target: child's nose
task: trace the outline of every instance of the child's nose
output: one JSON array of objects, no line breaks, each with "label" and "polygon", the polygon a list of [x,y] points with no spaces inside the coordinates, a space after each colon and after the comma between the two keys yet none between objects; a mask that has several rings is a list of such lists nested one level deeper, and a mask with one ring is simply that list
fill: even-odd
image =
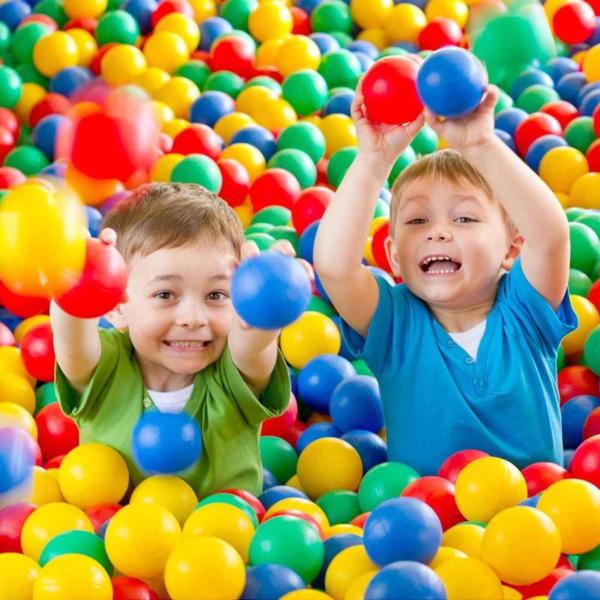
[{"label": "child's nose", "polygon": [[178,325],[193,329],[205,326],[208,322],[207,312],[202,303],[194,301],[188,301],[180,305],[180,309],[178,313],[176,321]]},{"label": "child's nose", "polygon": [[427,237],[428,241],[448,241],[452,238],[450,231],[442,226],[436,226],[430,230]]}]

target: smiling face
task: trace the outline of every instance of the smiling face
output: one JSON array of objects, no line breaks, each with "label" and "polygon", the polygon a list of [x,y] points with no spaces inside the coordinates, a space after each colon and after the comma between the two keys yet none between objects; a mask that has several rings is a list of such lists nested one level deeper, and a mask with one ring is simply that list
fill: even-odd
[{"label": "smiling face", "polygon": [[441,177],[423,176],[411,181],[402,190],[395,213],[392,238],[387,238],[386,249],[395,274],[401,276],[413,293],[432,306],[449,309],[458,309],[494,301],[498,281],[504,270],[509,270],[518,254],[517,237],[510,231],[498,202],[488,197],[483,190],[467,182],[453,182]]},{"label": "smiling face", "polygon": [[119,329],[127,327],[147,388],[167,391],[188,385],[195,374],[217,360],[223,352],[234,316],[230,295],[230,282],[237,262],[234,250],[226,241],[216,242],[211,239],[201,239],[191,244],[175,248],[163,248],[144,256],[137,254],[129,261],[128,301],[121,305],[111,320]]}]

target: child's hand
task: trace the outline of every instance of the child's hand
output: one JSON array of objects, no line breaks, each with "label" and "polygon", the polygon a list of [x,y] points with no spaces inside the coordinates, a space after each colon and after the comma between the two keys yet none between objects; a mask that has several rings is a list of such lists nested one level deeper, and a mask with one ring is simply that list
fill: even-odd
[{"label": "child's hand", "polygon": [[391,164],[408,146],[425,122],[423,113],[413,121],[403,125],[394,125],[374,122],[369,119],[364,100],[361,81],[357,87],[355,96],[352,106],[352,117],[355,122],[359,144],[359,152],[376,155],[378,159]]},{"label": "child's hand", "polygon": [[[114,246],[116,245],[117,238],[117,234],[113,229],[109,228],[105,228],[100,231],[98,237],[99,241],[107,245]],[[125,303],[129,300],[129,296],[126,290],[120,302],[121,303]]]},{"label": "child's hand", "polygon": [[485,96],[476,110],[462,118],[441,120],[426,108],[425,117],[428,125],[452,147],[462,153],[468,150],[476,149],[494,137],[494,110],[498,97],[498,89],[492,85],[488,85]]}]

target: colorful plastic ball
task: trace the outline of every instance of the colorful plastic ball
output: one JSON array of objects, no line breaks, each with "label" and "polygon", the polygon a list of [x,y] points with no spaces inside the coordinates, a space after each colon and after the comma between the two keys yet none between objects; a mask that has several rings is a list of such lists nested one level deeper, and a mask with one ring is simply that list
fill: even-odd
[{"label": "colorful plastic ball", "polygon": [[85,0],[81,1],[75,0],[65,0],[64,5],[64,10],[67,16],[72,19],[89,18],[96,18],[103,14],[106,11],[108,4],[107,0]]},{"label": "colorful plastic ball", "polygon": [[33,58],[34,64],[40,73],[48,77],[52,77],[65,68],[76,66],[79,58],[77,45],[71,36],[64,32],[56,31],[42,38],[35,44],[33,52]]},{"label": "colorful plastic ball", "polygon": [[6,24],[11,30],[15,30],[21,22],[24,19],[30,15],[31,9],[29,3],[19,0],[9,0],[0,6],[0,21]]},{"label": "colorful plastic ball", "polygon": [[61,70],[52,77],[49,87],[50,92],[61,94],[69,98],[74,92],[92,79],[93,75],[88,69],[80,66],[73,66]]},{"label": "colorful plastic ball", "polygon": [[171,175],[171,181],[183,183],[194,183],[202,186],[214,193],[218,193],[222,184],[222,179],[220,171],[216,163],[210,157],[199,154],[192,154],[181,160],[174,168]]},{"label": "colorful plastic ball", "polygon": [[22,553],[21,538],[21,532],[24,524],[30,514],[37,508],[34,504],[26,503],[14,503],[0,508],[0,552],[5,553]]},{"label": "colorful plastic ball", "polygon": [[412,598],[422,597],[433,598],[446,598],[446,591],[441,579],[432,569],[420,563],[412,561],[399,561],[387,565],[376,574],[370,582],[365,593],[365,597],[374,600],[390,600],[401,597]]},{"label": "colorful plastic ball", "polygon": [[22,95],[22,80],[15,70],[7,66],[0,66],[0,107],[11,108],[18,103]]},{"label": "colorful plastic ball", "polygon": [[291,125],[282,131],[277,141],[277,150],[294,149],[301,150],[309,155],[315,164],[319,162],[323,157],[325,153],[325,140],[323,134],[317,126],[307,122],[302,122]]},{"label": "colorful plastic ball", "polygon": [[563,444],[566,449],[576,449],[581,443],[583,426],[587,417],[592,411],[600,406],[600,397],[596,397],[591,395],[580,395],[572,398],[565,403],[561,408],[563,439]]},{"label": "colorful plastic ball", "polygon": [[498,113],[495,118],[495,128],[502,130],[508,133],[509,135],[514,136],[517,126],[528,117],[527,113],[521,109],[512,107],[503,110]]},{"label": "colorful plastic ball", "polygon": [[418,473],[408,466],[401,463],[393,462],[388,462],[377,465],[370,470],[364,477],[359,487],[359,500],[362,511],[367,512],[371,511],[387,500],[398,497],[409,484],[418,479]]},{"label": "colorful plastic ball", "polygon": [[277,205],[284,206],[290,209],[300,193],[300,186],[297,180],[292,173],[283,169],[275,168],[266,170],[262,175],[255,179],[250,188],[249,195],[253,210],[257,212],[268,206]]},{"label": "colorful plastic ball", "polygon": [[40,566],[43,567],[49,562],[59,556],[67,554],[79,554],[87,556],[100,564],[109,575],[112,574],[112,567],[105,550],[103,540],[98,536],[87,531],[74,530],[61,533],[53,537],[46,545],[39,559]]},{"label": "colorful plastic ball", "polygon": [[600,409],[595,409],[588,416],[584,425],[583,434],[584,440],[597,435],[600,434]]},{"label": "colorful plastic ball", "polygon": [[551,134],[560,136],[562,133],[562,129],[558,121],[553,117],[547,114],[538,112],[530,115],[519,123],[515,129],[514,133],[517,149],[522,156],[525,156],[529,148],[533,142],[544,135]]},{"label": "colorful plastic ball", "polygon": [[267,164],[270,169],[276,168],[285,169],[294,175],[303,190],[304,189],[314,185],[317,177],[315,165],[307,153],[297,149],[291,148],[277,151],[271,158]]},{"label": "colorful plastic ball", "polygon": [[558,39],[568,44],[574,44],[584,42],[592,35],[595,29],[595,17],[593,8],[588,4],[584,2],[578,2],[564,4],[553,14],[552,23],[554,33]]},{"label": "colorful plastic ball", "polygon": [[79,443],[79,431],[73,420],[65,416],[56,402],[45,407],[36,415],[35,420],[38,431],[38,442],[46,461],[54,457],[66,454]]},{"label": "colorful plastic ball", "polygon": [[297,454],[289,443],[281,438],[273,436],[261,436],[259,443],[261,458],[263,466],[272,473],[280,484],[287,482],[296,472],[297,460]]},{"label": "colorful plastic ball", "polygon": [[[568,193],[576,180],[587,172],[588,168],[587,162],[583,154],[577,149],[570,147],[555,147],[547,152],[542,159],[539,165],[539,172],[540,176],[549,186],[553,191]],[[561,164],[561,168],[557,167]]]},{"label": "colorful plastic ball", "polygon": [[254,566],[264,564],[278,564],[288,567],[301,576],[305,583],[310,583],[315,579],[321,568],[324,557],[324,550],[323,543],[314,527],[303,520],[289,516],[280,516],[264,521],[258,528],[250,546],[250,563]]},{"label": "colorful plastic ball", "polygon": [[323,354],[338,354],[341,342],[339,330],[331,319],[324,315],[311,311],[307,311],[294,323],[284,328],[281,335],[280,342],[282,351],[289,364],[296,368],[301,369],[312,359]]},{"label": "colorful plastic ball", "polygon": [[11,552],[8,552],[0,554],[0,600],[13,600],[16,598],[32,598],[34,583],[39,574],[40,568],[31,558],[23,555]]},{"label": "colorful plastic ball", "polygon": [[200,33],[200,40],[199,49],[205,51],[209,51],[215,40],[222,36],[231,32],[233,28],[231,24],[228,21],[221,17],[211,17],[201,22],[199,27]]},{"label": "colorful plastic ball", "polygon": [[343,432],[359,429],[365,429],[376,433],[384,426],[383,415],[383,410],[377,381],[372,377],[361,375],[356,375],[346,378],[338,384],[331,395],[329,409],[335,426]]},{"label": "colorful plastic ball", "polygon": [[36,379],[43,381],[54,381],[54,376],[55,358],[53,346],[53,340],[52,331],[49,323],[39,325],[27,333],[23,339],[21,345],[21,355],[27,371]]},{"label": "colorful plastic ball", "polygon": [[586,116],[581,116],[572,120],[566,128],[564,134],[566,140],[570,145],[584,153],[586,152],[589,147],[597,137],[594,129],[592,117]]},{"label": "colorful plastic ball", "polygon": [[554,89],[540,84],[536,84],[527,88],[526,90],[521,93],[516,102],[517,106],[529,113],[539,111],[547,104],[559,100],[559,95]]},{"label": "colorful plastic ball", "polygon": [[279,38],[287,34],[291,33],[293,26],[293,18],[288,8],[284,4],[270,0],[266,0],[265,2],[261,2],[256,9],[250,15],[248,21],[248,28],[252,36],[258,41],[263,42],[272,38]]},{"label": "colorful plastic ball", "polygon": [[259,497],[259,499],[265,508],[268,509],[281,500],[288,498],[299,498],[307,500],[307,496],[302,492],[289,486],[281,485],[275,485],[262,493]]},{"label": "colorful plastic ball", "polygon": [[502,583],[492,568],[481,561],[470,557],[453,557],[445,561],[434,570],[442,581],[447,593],[447,598],[485,598],[504,597]]},{"label": "colorful plastic ball", "polygon": [[322,75],[330,89],[338,87],[346,87],[354,89],[361,74],[361,66],[359,60],[352,52],[343,49],[330,52],[323,56],[318,71]]},{"label": "colorful plastic ball", "polygon": [[304,589],[305,585],[301,577],[293,570],[285,566],[277,564],[261,564],[249,568],[246,575],[246,582],[242,597],[251,600],[257,600],[268,597],[279,598],[292,591]]},{"label": "colorful plastic ball", "polygon": [[510,89],[511,96],[515,100],[520,97],[523,92],[530,87],[538,84],[549,88],[553,87],[553,82],[551,77],[544,70],[533,68],[529,68],[518,76],[513,83]]},{"label": "colorful plastic ball", "polygon": [[574,477],[587,481],[597,486],[600,479],[599,471],[600,459],[600,435],[595,435],[585,440],[576,450],[571,461],[570,470]]},{"label": "colorful plastic ball", "polygon": [[556,135],[544,135],[531,144],[525,157],[525,161],[531,169],[537,172],[544,156],[553,148],[560,147],[564,147],[568,145],[564,138]]},{"label": "colorful plastic ball", "polygon": [[113,587],[113,600],[131,600],[135,597],[135,600],[158,600],[158,596],[152,588],[147,584],[139,579],[120,575],[111,578],[111,582]]},{"label": "colorful plastic ball", "polygon": [[200,32],[198,26],[192,17],[178,12],[173,12],[163,17],[157,24],[154,30],[156,32],[171,32],[181,37],[184,41],[190,53],[195,51],[198,47],[200,39]]},{"label": "colorful plastic ball", "polygon": [[326,567],[325,576],[325,589],[333,598],[342,598],[346,597],[353,582],[364,574],[376,572],[377,567],[369,558],[362,543],[351,543],[356,540],[347,541],[343,544],[336,544],[333,549],[338,551],[328,560],[327,551],[331,543],[336,538],[342,536],[334,536],[325,542],[326,552],[324,567]]},{"label": "colorful plastic ball", "polygon": [[277,150],[277,146],[273,134],[265,128],[257,125],[249,125],[238,130],[231,138],[230,144],[248,144],[259,150],[263,155],[265,160],[269,160]]},{"label": "colorful plastic ball", "polygon": [[244,38],[232,35],[227,35],[218,39],[213,45],[210,52],[210,66],[213,71],[229,70],[242,77],[249,77],[253,68],[255,57],[255,50],[250,41]]},{"label": "colorful plastic ball", "polygon": [[[118,504],[106,503],[87,508],[84,511],[89,518],[93,526],[94,530],[97,534],[101,531],[102,527],[107,524],[107,523],[122,507]],[[60,470],[60,465],[57,466]]]},{"label": "colorful plastic ball", "polygon": [[31,478],[35,461],[35,442],[31,436],[25,431],[18,427],[10,427],[2,426],[0,429],[0,464],[2,468],[0,470],[0,494],[4,494],[16,488]]},{"label": "colorful plastic ball", "polygon": [[594,598],[598,597],[598,588],[600,585],[600,573],[589,570],[583,570],[568,576],[562,579],[553,587],[548,596],[549,600],[575,600],[578,598]]},{"label": "colorful plastic ball", "polygon": [[306,69],[316,70],[320,64],[321,58],[321,54],[317,45],[313,40],[308,37],[300,35],[293,35],[284,41],[277,53],[275,63],[277,70],[285,77],[286,77],[298,71]]},{"label": "colorful plastic ball", "polygon": [[322,32],[326,33],[341,32],[350,33],[353,24],[349,8],[346,3],[339,0],[333,0],[330,2],[319,2],[311,13],[311,24],[313,32]]},{"label": "colorful plastic ball", "polygon": [[[598,201],[600,188],[600,173],[587,173],[581,176],[574,182],[570,192],[570,204],[581,207],[596,210],[600,207],[600,202]],[[598,269],[595,269],[590,275],[595,278]]]},{"label": "colorful plastic ball", "polygon": [[230,145],[224,149],[221,155],[221,160],[228,159],[234,159],[243,165],[248,173],[251,182],[259,176],[265,170],[266,166],[265,158],[259,149],[247,143],[236,143]]},{"label": "colorful plastic ball", "polygon": [[67,118],[61,115],[49,115],[40,120],[35,126],[33,130],[33,142],[36,147],[44,153],[49,160],[53,160],[56,142],[61,127],[66,126],[67,122]]},{"label": "colorful plastic ball", "polygon": [[152,29],[151,18],[157,6],[157,0],[126,0],[121,3],[120,9],[126,11],[133,16],[137,23],[141,34],[145,35]]},{"label": "colorful plastic ball", "polygon": [[240,206],[245,200],[250,188],[250,180],[247,172],[243,166],[237,161],[230,159],[225,159],[217,161],[222,177],[222,185],[219,194],[232,207]]},{"label": "colorful plastic ball", "polygon": [[212,128],[219,119],[228,114],[234,112],[234,102],[232,98],[223,92],[213,91],[206,92],[195,101],[190,110],[190,121],[198,123],[204,123]]},{"label": "colorful plastic ball", "polygon": [[115,86],[124,85],[132,82],[141,74],[146,70],[146,59],[143,53],[139,49],[132,46],[121,45],[117,45],[108,50],[102,60],[101,65],[101,74],[105,81],[110,85]]},{"label": "colorful plastic ball", "polygon": [[[218,135],[207,125],[197,123],[193,123],[181,131],[174,137],[171,151],[176,154],[181,154],[186,156],[192,154],[201,154],[206,156],[215,161],[222,152],[222,141]],[[177,161],[175,167],[182,161]]]},{"label": "colorful plastic ball", "polygon": [[295,72],[284,79],[282,91],[283,96],[300,116],[305,116],[313,113],[323,108],[327,101],[328,97],[328,84],[322,75],[316,71],[306,70],[301,70]]},{"label": "colorful plastic ball", "polygon": [[436,50],[449,45],[459,45],[462,38],[462,31],[457,23],[449,18],[439,17],[430,21],[420,32],[418,36],[418,43],[421,50]]},{"label": "colorful plastic ball", "polygon": [[363,473],[367,473],[371,469],[379,464],[387,461],[387,450],[385,442],[377,435],[370,431],[360,429],[356,429],[343,434],[341,438],[355,448],[361,459],[363,467]]},{"label": "colorful plastic ball", "polygon": [[540,493],[556,482],[570,477],[569,473],[562,467],[553,463],[545,462],[538,462],[530,465],[523,469],[522,472],[527,484],[528,490],[528,496],[532,497]]},{"label": "colorful plastic ball", "polygon": [[543,106],[540,110],[542,112],[550,115],[557,119],[563,129],[575,118],[579,115],[577,108],[570,103],[562,100],[551,102]]},{"label": "colorful plastic ball", "polygon": [[147,62],[150,67],[157,67],[162,69],[168,73],[173,73],[180,67],[187,62],[189,55],[189,51],[184,40],[176,34],[168,31],[152,33],[143,46],[143,52]]}]

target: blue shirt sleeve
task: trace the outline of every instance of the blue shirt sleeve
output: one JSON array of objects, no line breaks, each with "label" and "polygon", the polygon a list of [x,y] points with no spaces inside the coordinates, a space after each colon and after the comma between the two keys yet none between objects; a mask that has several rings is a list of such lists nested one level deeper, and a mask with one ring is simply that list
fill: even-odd
[{"label": "blue shirt sleeve", "polygon": [[578,319],[571,305],[568,289],[556,312],[546,299],[533,287],[524,274],[520,260],[518,260],[506,276],[502,292],[510,308],[520,320],[525,331],[534,341],[539,343],[548,351],[555,352],[563,337],[575,329],[578,324]]}]

